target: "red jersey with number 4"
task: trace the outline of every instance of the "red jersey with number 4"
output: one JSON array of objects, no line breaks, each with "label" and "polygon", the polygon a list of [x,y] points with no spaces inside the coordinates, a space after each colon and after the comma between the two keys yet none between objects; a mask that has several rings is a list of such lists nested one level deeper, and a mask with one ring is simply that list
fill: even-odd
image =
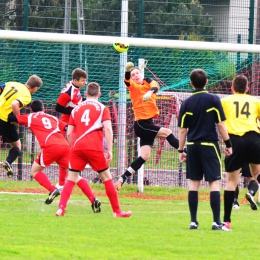
[{"label": "red jersey with number 4", "polygon": [[84,101],[76,107],[73,110],[70,117],[69,124],[75,126],[74,130],[73,143],[71,150],[95,150],[102,151],[104,150],[103,145],[103,136],[104,136],[102,128],[102,122],[106,120],[111,120],[109,108],[104,105],[98,101],[93,99],[89,99]]},{"label": "red jersey with number 4", "polygon": [[50,115],[43,112],[34,112],[36,113],[25,114],[16,116],[19,123],[20,124],[24,125],[30,128],[30,129],[36,137],[42,149],[50,145],[56,144],[63,145],[69,145],[67,141],[63,135],[62,136],[61,130],[65,129],[66,124],[55,117]]},{"label": "red jersey with number 4", "polygon": [[[69,108],[72,110],[75,107],[82,101],[82,97],[79,88],[73,85],[72,81],[69,81],[66,85],[61,91],[60,95],[57,101],[58,104],[64,107]],[[68,123],[69,121],[70,115],[68,114],[62,114],[60,119],[65,122]]]}]

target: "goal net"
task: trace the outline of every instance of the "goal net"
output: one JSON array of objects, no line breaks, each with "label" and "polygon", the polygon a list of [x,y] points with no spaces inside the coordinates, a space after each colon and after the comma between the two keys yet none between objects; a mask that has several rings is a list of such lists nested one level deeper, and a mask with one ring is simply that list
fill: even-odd
[{"label": "goal net", "polygon": [[[178,135],[177,120],[180,103],[190,94],[189,73],[196,68],[202,68],[207,72],[209,79],[207,88],[210,92],[222,95],[231,93],[231,80],[237,73],[244,73],[249,78],[250,94],[259,96],[259,61],[260,45],[255,45],[184,41],[128,38],[130,47],[127,53],[119,54],[114,50],[112,45],[117,37],[83,35],[7,31],[0,31],[0,82],[17,81],[24,83],[31,74],[38,74],[44,81],[43,87],[33,95],[33,99],[40,99],[45,103],[46,112],[59,116],[55,111],[55,104],[61,90],[67,81],[71,80],[71,73],[73,69],[80,67],[88,72],[88,81],[96,81],[101,85],[102,95],[100,100],[110,108],[112,119],[114,135],[114,160],[110,166],[115,182],[125,170],[138,155],[138,142],[133,130],[133,113],[130,100],[123,82],[125,63],[130,60],[137,66],[140,58],[147,61],[144,71],[145,77],[155,78],[159,82],[161,89],[157,99],[161,115],[155,120],[156,124],[170,128],[176,136]],[[185,178],[185,165],[179,164],[178,153],[164,140],[156,140],[151,158],[144,166],[142,184],[153,186],[171,186],[187,187],[188,183]],[[22,142],[22,153],[13,165],[15,173],[14,180],[30,180],[30,166],[39,152],[39,147],[35,138],[27,128],[18,127]],[[57,180],[58,166],[54,164],[45,171],[53,181]],[[89,181],[94,180],[97,175],[91,168],[86,168],[82,175]],[[5,160],[9,147],[0,140],[1,150],[0,162]],[[137,183],[137,174],[127,182],[130,183]],[[1,168],[0,173],[0,179],[7,179],[6,175]],[[240,187],[244,185],[241,179]]]}]

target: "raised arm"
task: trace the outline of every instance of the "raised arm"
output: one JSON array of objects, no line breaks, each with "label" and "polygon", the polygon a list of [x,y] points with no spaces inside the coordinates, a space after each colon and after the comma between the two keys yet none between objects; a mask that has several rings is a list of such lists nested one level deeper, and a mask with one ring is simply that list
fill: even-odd
[{"label": "raised arm", "polygon": [[124,80],[127,87],[131,86],[130,85],[130,82],[131,70],[134,66],[135,65],[131,62],[127,62],[126,66],[125,67],[125,80]]}]

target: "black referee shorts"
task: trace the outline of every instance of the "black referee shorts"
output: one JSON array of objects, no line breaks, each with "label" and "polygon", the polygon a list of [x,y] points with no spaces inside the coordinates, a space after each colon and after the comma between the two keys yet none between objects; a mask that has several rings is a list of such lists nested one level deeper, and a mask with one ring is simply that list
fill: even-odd
[{"label": "black referee shorts", "polygon": [[260,134],[254,131],[251,131],[241,136],[230,134],[230,139],[232,143],[233,154],[225,158],[225,168],[227,172],[232,172],[239,169],[240,168],[242,168],[244,164],[248,164],[251,163],[256,164],[260,164]]},{"label": "black referee shorts", "polygon": [[241,170],[241,174],[242,172],[241,176],[246,177],[252,177],[250,170],[249,164],[244,164]]},{"label": "black referee shorts", "polygon": [[204,175],[205,181],[212,182],[212,181],[221,180],[222,176],[221,162],[220,153],[218,142],[187,142],[187,161],[186,178],[192,180],[202,180]]},{"label": "black referee shorts", "polygon": [[149,146],[153,146],[153,145],[155,138],[161,127],[154,125],[153,120],[154,119],[149,119],[145,120],[139,120],[134,122],[134,129],[135,133],[140,139],[140,146],[149,145]]},{"label": "black referee shorts", "polygon": [[11,124],[0,119],[0,134],[2,137],[3,142],[7,143],[11,143],[19,140],[19,135],[17,129],[17,127],[13,124]]}]

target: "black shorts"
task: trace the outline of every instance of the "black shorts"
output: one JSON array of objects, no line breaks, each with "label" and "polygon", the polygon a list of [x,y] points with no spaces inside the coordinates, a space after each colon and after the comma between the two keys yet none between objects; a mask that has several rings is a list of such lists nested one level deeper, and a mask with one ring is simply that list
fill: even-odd
[{"label": "black shorts", "polygon": [[230,156],[225,158],[225,170],[228,172],[232,172],[238,170],[238,169],[243,167],[244,164],[248,164],[251,163],[256,164],[260,164],[260,135],[256,132],[252,131],[247,133],[242,136],[234,135],[230,134],[230,138],[232,145],[233,152]]},{"label": "black shorts", "polygon": [[204,175],[205,181],[212,182],[212,181],[221,180],[222,175],[220,151],[219,147],[218,142],[187,142],[187,161],[186,178],[192,180],[202,180]]},{"label": "black shorts", "polygon": [[249,164],[244,164],[241,170],[241,174],[242,172],[241,176],[246,177],[252,177],[250,170]]},{"label": "black shorts", "polygon": [[11,124],[0,119],[0,134],[2,137],[3,142],[8,143],[10,143],[15,142],[19,140],[19,135],[17,129],[17,127],[13,124]]},{"label": "black shorts", "polygon": [[135,133],[140,139],[140,146],[149,145],[149,146],[153,146],[153,145],[155,138],[161,127],[154,125],[154,124],[152,119],[149,119],[145,120],[139,120],[134,122],[134,129]]}]

